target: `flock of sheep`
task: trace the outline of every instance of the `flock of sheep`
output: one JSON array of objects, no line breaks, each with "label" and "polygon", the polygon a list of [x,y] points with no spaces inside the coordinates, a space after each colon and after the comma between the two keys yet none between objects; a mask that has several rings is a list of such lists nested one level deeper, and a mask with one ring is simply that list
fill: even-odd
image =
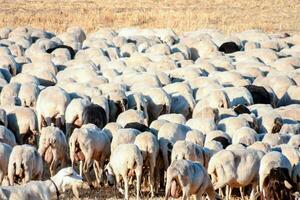
[{"label": "flock of sheep", "polygon": [[[187,199],[194,194],[197,199],[230,199],[232,189],[239,188],[237,195],[244,199],[246,195],[253,199],[294,199],[299,197],[300,177],[300,35],[278,34],[267,34],[255,29],[227,36],[215,30],[200,30],[179,35],[168,29],[148,29],[126,28],[116,30],[104,28],[88,35],[79,27],[68,28],[64,33],[58,34],[28,27],[21,27],[13,29],[5,28],[0,29],[0,166],[0,200],[12,199],[23,200],[59,198],[60,194],[71,187],[75,196],[79,199],[83,183],[97,190],[112,186],[128,200],[130,185],[134,185],[137,200],[156,196],[158,191],[164,190],[166,200],[170,197]],[[49,169],[51,177],[42,176]]]}]

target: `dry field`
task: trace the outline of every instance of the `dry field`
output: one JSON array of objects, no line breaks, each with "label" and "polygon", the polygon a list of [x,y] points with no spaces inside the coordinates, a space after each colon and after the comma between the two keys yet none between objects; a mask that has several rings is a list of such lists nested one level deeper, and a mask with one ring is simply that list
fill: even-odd
[{"label": "dry field", "polygon": [[291,33],[300,32],[300,0],[0,0],[0,27],[14,27],[22,25],[30,25],[34,27],[41,28],[57,32],[63,32],[68,26],[77,25],[82,27],[89,32],[95,30],[100,27],[127,27],[131,26],[153,28],[164,28],[166,27],[174,29],[177,33],[194,30],[201,28],[217,28],[227,33],[241,31],[248,29],[258,28],[268,32],[287,32]]}]

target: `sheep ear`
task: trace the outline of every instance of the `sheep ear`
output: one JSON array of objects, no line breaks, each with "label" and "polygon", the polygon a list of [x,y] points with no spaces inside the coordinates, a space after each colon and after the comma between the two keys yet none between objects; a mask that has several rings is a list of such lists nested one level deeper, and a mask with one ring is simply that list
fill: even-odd
[{"label": "sheep ear", "polygon": [[73,168],[72,167],[68,167],[67,169],[66,167],[65,174],[67,176],[69,176],[73,174]]},{"label": "sheep ear", "polygon": [[284,184],[287,189],[292,189],[292,185],[287,181],[285,179]]}]

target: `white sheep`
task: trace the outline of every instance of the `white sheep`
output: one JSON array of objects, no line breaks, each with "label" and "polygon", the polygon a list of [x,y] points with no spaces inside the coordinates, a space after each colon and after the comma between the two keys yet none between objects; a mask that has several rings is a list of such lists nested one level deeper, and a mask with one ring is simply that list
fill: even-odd
[{"label": "white sheep", "polygon": [[[212,182],[215,189],[218,189],[228,185],[230,188],[227,192],[226,197],[230,199],[231,193],[231,187],[244,187],[248,185],[252,185],[252,189],[250,199],[254,198],[256,187],[258,184],[258,175],[260,164],[260,160],[263,154],[258,151],[252,150],[222,150],[217,153],[213,155],[209,163],[208,169],[208,173],[212,176]],[[243,199],[243,193],[241,189],[241,195]]]},{"label": "white sheep", "polygon": [[28,182],[31,180],[40,180],[42,179],[43,171],[43,162],[42,158],[38,152],[35,148],[29,145],[25,144],[26,145],[18,145],[14,147],[13,148],[9,159],[8,168],[8,175],[9,183],[10,185],[14,185],[17,183],[23,183],[23,184]]},{"label": "white sheep", "polygon": [[72,166],[74,166],[76,162],[80,161],[80,174],[84,173],[85,176],[90,187],[92,187],[91,178],[90,180],[89,171],[90,167],[94,164],[94,169],[96,176],[96,178],[99,185],[102,180],[102,175],[105,161],[109,158],[110,154],[110,142],[109,137],[96,126],[92,124],[86,124],[79,129],[75,129],[69,140],[70,155]]},{"label": "white sheep", "polygon": [[60,164],[62,168],[66,166],[68,157],[67,154],[68,146],[65,135],[64,134],[59,128],[55,127],[47,127],[43,129],[42,128],[41,134],[39,140],[39,146],[38,151],[45,161],[49,166],[51,176],[55,176],[57,166]]},{"label": "white sheep", "polygon": [[155,179],[154,174],[156,166],[157,159],[159,151],[159,144],[157,138],[150,132],[144,132],[138,135],[137,135],[135,139],[134,144],[137,145],[142,154],[143,158],[143,164],[146,169],[149,168],[149,175],[150,187],[151,197],[154,197],[154,191]]},{"label": "white sheep", "polygon": [[38,116],[39,130],[41,130],[44,125],[49,126],[53,125],[54,123],[57,127],[61,127],[66,124],[65,123],[65,112],[66,108],[70,101],[70,98],[68,94],[62,89],[56,86],[51,86],[41,91],[39,96],[38,97],[36,106],[37,116]]},{"label": "white sheep", "polygon": [[135,144],[120,144],[112,154],[110,157],[110,160],[105,169],[107,178],[108,178],[108,182],[111,186],[115,184],[119,186],[121,178],[123,179],[125,190],[125,197],[123,197],[127,200],[129,199],[128,193],[129,187],[129,178],[135,175],[137,181],[136,182],[136,195],[137,199],[140,199],[140,189],[142,176],[143,158],[142,154],[139,149]]},{"label": "white sheep", "polygon": [[179,159],[189,160],[201,163],[203,167],[204,165],[207,169],[210,158],[210,157],[209,153],[205,151],[205,149],[200,147],[200,146],[195,144],[191,142],[180,140],[181,141],[177,141],[173,146],[172,152],[171,155],[171,162],[173,162],[175,160],[181,160]]},{"label": "white sheep", "polygon": [[71,101],[66,108],[65,114],[66,128],[66,136],[69,137],[74,129],[75,128],[80,128],[83,124],[83,114],[85,107],[91,104],[91,102],[90,101],[86,99],[76,98]]},{"label": "white sheep", "polygon": [[202,199],[202,196],[205,192],[208,196],[208,199],[212,200],[215,199],[215,192],[213,186],[205,168],[199,163],[186,160],[175,160],[170,165],[167,170],[167,180],[165,192],[165,199],[167,199],[171,196],[173,198],[178,198],[179,196],[178,192],[182,191],[183,199],[189,199],[190,195],[196,195],[196,199],[198,200]]}]

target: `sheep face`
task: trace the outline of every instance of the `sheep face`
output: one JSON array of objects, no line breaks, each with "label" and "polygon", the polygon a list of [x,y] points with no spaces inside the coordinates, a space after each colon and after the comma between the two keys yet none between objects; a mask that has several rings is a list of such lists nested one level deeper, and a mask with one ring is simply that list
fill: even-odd
[{"label": "sheep face", "polygon": [[60,170],[57,174],[60,178],[61,176],[62,183],[62,187],[65,188],[66,188],[73,185],[74,184],[82,183],[83,178],[71,167],[70,167]]},{"label": "sheep face", "polygon": [[110,164],[108,164],[105,169],[105,175],[106,175],[109,186],[111,186],[115,185],[115,173],[114,175],[113,170]]}]

